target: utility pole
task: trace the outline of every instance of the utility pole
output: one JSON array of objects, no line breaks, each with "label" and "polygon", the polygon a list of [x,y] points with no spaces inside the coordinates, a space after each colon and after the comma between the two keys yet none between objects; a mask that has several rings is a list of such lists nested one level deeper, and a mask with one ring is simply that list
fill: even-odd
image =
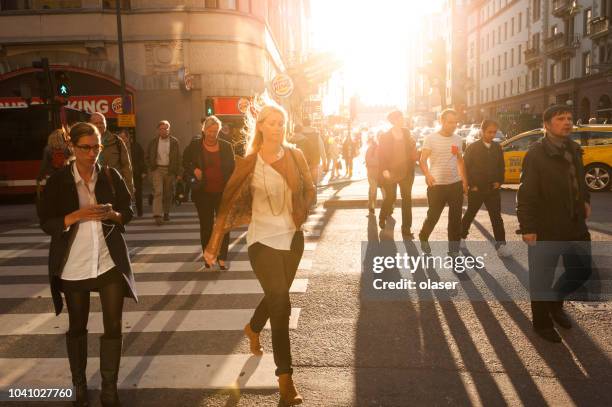
[{"label": "utility pole", "polygon": [[122,113],[127,114],[131,113],[131,103],[127,100],[126,86],[125,75],[124,58],[123,41],[122,30],[121,7],[122,0],[116,0],[117,33],[119,65],[120,69],[121,94],[122,100]]}]

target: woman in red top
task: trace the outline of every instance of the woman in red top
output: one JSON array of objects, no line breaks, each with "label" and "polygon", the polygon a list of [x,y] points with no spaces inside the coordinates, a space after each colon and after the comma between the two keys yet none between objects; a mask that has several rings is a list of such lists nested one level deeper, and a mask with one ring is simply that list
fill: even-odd
[{"label": "woman in red top", "polygon": [[[200,229],[201,243],[203,250],[208,244],[223,192],[224,188],[234,169],[234,152],[231,144],[218,138],[221,127],[221,122],[216,116],[208,116],[204,122],[202,128],[202,137],[195,138],[184,154],[183,164],[187,173],[191,175],[191,182],[192,196],[196,206],[200,223]],[[220,270],[227,270],[226,262],[229,243],[229,234],[226,234],[223,240],[218,258]],[[204,261],[206,269],[211,267]]]}]

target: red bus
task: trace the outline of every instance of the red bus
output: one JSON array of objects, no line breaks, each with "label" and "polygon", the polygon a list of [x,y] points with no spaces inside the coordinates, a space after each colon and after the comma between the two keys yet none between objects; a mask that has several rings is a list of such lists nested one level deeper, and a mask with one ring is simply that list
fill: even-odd
[{"label": "red bus", "polygon": [[[30,194],[36,193],[36,179],[39,173],[44,149],[49,135],[55,129],[60,127],[58,115],[44,105],[30,105],[29,107],[17,106],[13,108],[0,108],[0,196]],[[89,116],[87,113],[67,107],[66,112],[66,122],[70,124],[80,121],[87,121]]]}]

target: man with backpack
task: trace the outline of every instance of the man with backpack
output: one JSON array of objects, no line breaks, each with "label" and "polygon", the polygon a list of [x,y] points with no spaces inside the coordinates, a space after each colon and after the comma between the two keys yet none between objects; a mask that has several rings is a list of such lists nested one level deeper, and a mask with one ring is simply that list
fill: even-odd
[{"label": "man with backpack", "polygon": [[131,196],[134,196],[133,172],[128,149],[126,145],[121,138],[107,130],[107,125],[105,117],[102,113],[95,112],[90,115],[89,122],[97,127],[101,135],[103,148],[99,157],[99,162],[102,166],[107,165],[119,171],[125,181]]}]

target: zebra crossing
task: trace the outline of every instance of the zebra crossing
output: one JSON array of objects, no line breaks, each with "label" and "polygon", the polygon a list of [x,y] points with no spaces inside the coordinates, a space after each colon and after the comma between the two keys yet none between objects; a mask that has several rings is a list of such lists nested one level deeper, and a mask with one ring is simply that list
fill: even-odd
[{"label": "zebra crossing", "polygon": [[[126,237],[137,285],[139,303],[126,299],[123,318],[124,348],[118,387],[126,389],[224,389],[228,388],[255,389],[275,389],[277,385],[271,348],[259,358],[251,355],[242,331],[262,295],[262,290],[252,271],[247,255],[246,228],[236,230],[231,233],[228,271],[205,269],[201,260],[198,217],[192,204],[185,204],[172,214],[171,221],[159,227],[149,218],[134,219],[127,228]],[[27,387],[70,386],[70,371],[65,353],[64,334],[68,327],[68,316],[65,311],[59,316],[54,315],[47,275],[48,237],[34,224],[0,233],[0,387]],[[309,280],[302,275],[312,267],[314,254],[326,221],[326,210],[318,206],[310,215],[305,225],[305,251],[294,282],[290,290],[294,301],[307,293]],[[90,347],[87,371],[90,387],[95,388],[100,384],[97,338],[103,332],[102,313],[96,293],[92,293],[91,308],[88,326]],[[289,329],[298,329],[302,308],[293,305]]]}]

